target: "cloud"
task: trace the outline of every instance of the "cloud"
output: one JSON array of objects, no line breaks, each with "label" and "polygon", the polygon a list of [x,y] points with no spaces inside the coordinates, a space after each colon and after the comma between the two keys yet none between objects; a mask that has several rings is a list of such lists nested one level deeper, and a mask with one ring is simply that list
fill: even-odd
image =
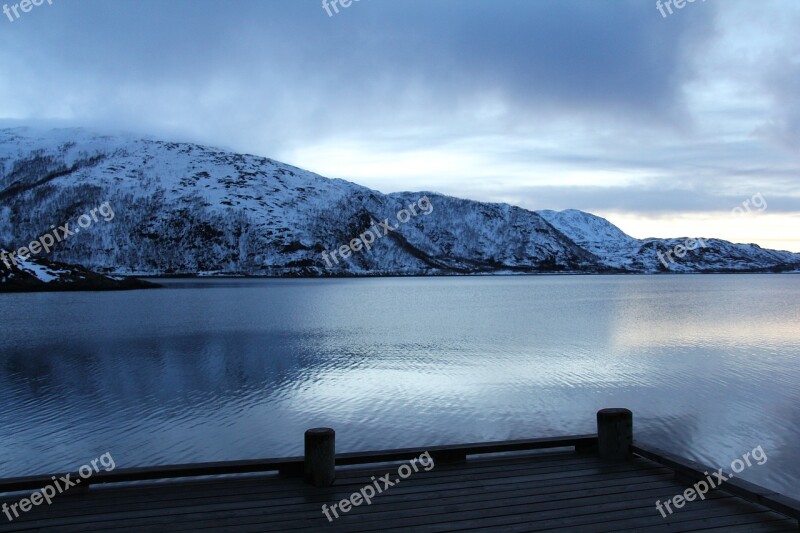
[{"label": "cloud", "polygon": [[500,196],[517,199],[515,203],[523,205],[531,209],[564,209],[575,208],[590,212],[609,211],[634,214],[665,215],[692,213],[728,213],[756,195],[767,199],[770,213],[800,213],[800,195],[788,196],[766,194],[754,189],[743,195],[720,194],[712,188],[696,190],[656,187],[639,188],[621,187],[570,187],[542,186],[503,191]]},{"label": "cloud", "polygon": [[800,172],[800,55],[800,6],[782,0],[694,2],[663,19],[653,2],[577,0],[410,0],[398,1],[362,0],[330,18],[317,0],[242,0],[232,3],[215,0],[128,1],[85,0],[44,5],[12,23],[0,21],[0,118],[52,122],[151,134],[269,156],[334,177],[343,177],[383,191],[416,189],[435,190],[480,200],[504,199],[524,206],[628,211],[632,213],[716,212],[757,192],[772,196],[774,210],[797,211],[795,193]]},{"label": "cloud", "polygon": [[[707,8],[668,25],[648,5],[630,0],[612,3],[510,0],[502,3],[455,0],[358,3],[330,19],[316,1],[253,2],[175,1],[106,2],[89,0],[80,3],[55,5],[26,15],[4,35],[2,56],[13,60],[3,73],[24,81],[30,98],[0,106],[0,113],[8,117],[51,117],[125,123],[145,129],[174,129],[206,135],[217,130],[235,143],[251,135],[270,143],[298,143],[321,136],[445,121],[488,131],[539,121],[623,119],[670,122],[685,114],[680,84],[690,69],[683,59],[688,49],[704,41],[713,11]],[[7,83],[2,92],[7,97],[14,87]]]}]

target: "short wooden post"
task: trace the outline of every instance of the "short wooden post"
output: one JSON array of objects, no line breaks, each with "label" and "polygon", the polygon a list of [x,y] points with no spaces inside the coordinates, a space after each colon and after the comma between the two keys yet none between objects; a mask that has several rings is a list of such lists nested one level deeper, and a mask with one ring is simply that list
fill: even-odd
[{"label": "short wooden post", "polygon": [[597,411],[598,452],[601,458],[609,461],[620,462],[630,459],[633,436],[632,411],[622,408],[609,408]]},{"label": "short wooden post", "polygon": [[330,428],[314,428],[305,431],[304,476],[305,483],[318,487],[323,487],[332,485],[335,479],[335,431]]}]

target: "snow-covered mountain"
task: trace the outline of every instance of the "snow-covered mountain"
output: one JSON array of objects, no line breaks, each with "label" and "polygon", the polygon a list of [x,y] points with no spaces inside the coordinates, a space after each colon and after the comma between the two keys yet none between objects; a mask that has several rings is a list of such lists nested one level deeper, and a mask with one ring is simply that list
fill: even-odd
[{"label": "snow-covered mountain", "polygon": [[[536,212],[551,224],[567,235],[576,243],[599,258],[608,267],[631,272],[674,272],[678,273],[707,272],[785,271],[796,270],[800,263],[800,254],[764,249],[755,244],[735,244],[719,239],[699,239],[686,237],[665,239],[650,238],[638,239],[631,237],[603,218],[577,210],[552,211],[544,210]],[[686,247],[687,240],[694,249],[687,249],[683,258],[675,255],[676,246]]]},{"label": "snow-covered mountain", "polygon": [[[670,249],[681,240],[633,239],[602,218],[578,211],[534,212],[503,204],[490,204],[449,197],[428,192],[384,194],[343,180],[331,179],[266,158],[233,153],[194,144],[164,142],[127,136],[105,136],[78,129],[41,131],[21,128],[0,130],[0,246],[14,250],[48,233],[56,236],[65,223],[72,233],[53,245],[48,259],[80,265],[102,273],[153,275],[163,274],[332,275],[406,275],[467,273],[556,272],[655,272],[663,270],[655,250]],[[672,271],[769,270],[800,264],[800,255],[709,239],[708,246],[669,266]],[[370,247],[331,261],[332,253],[388,219],[388,226]],[[422,210],[422,199],[427,200],[431,211]]]}]

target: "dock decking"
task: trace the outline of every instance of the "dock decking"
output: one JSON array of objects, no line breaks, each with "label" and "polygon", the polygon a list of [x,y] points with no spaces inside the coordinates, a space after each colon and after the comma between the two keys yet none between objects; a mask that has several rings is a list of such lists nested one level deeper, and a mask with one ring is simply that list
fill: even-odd
[{"label": "dock decking", "polygon": [[[260,461],[246,461],[111,471],[88,479],[92,489],[82,492],[72,490],[54,498],[52,505],[40,505],[11,522],[0,513],[0,531],[56,531],[64,533],[90,531],[136,532],[224,531],[239,532],[302,531],[358,532],[363,531],[494,531],[513,532],[553,530],[591,532],[632,531],[798,531],[799,502],[736,479],[708,493],[705,500],[691,501],[664,518],[655,506],[656,501],[668,501],[702,477],[703,466],[634,443],[625,461],[608,461],[596,434],[556,439],[538,439],[336,455],[336,480],[331,486],[315,487],[303,482],[303,457]],[[321,506],[330,507],[369,486],[380,486],[383,492],[374,496],[370,505],[362,502],[328,521]],[[31,490],[50,480],[50,476],[0,481],[0,491]],[[433,460],[432,467],[407,468],[401,480],[398,467],[426,452]],[[17,503],[25,494],[0,496],[0,505]],[[381,477],[394,484],[386,489]]]}]

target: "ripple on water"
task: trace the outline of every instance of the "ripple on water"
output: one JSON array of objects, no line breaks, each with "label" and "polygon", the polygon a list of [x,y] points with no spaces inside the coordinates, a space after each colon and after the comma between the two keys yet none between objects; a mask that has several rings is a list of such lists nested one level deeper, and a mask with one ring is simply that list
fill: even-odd
[{"label": "ripple on water", "polygon": [[[683,277],[550,276],[496,279],[280,280],[223,283],[210,290],[200,281],[179,289],[118,294],[38,295],[35,306],[27,295],[15,295],[15,306],[0,308],[0,470],[10,476],[74,468],[109,450],[119,465],[134,466],[301,454],[303,430],[313,426],[334,426],[341,451],[593,432],[595,410],[611,405],[634,409],[636,438],[710,464],[723,464],[762,444],[769,462],[745,473],[757,482],[797,495],[800,461],[793,449],[799,433],[800,340],[795,326],[800,313],[800,286],[792,276],[699,276]],[[57,316],[75,317],[68,325],[58,321]]]}]

